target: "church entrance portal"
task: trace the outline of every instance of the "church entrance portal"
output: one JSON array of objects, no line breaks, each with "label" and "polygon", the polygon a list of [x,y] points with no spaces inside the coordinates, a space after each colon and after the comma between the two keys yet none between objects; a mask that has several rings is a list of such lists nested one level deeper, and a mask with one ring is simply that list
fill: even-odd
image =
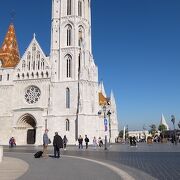
[{"label": "church entrance portal", "polygon": [[26,130],[27,134],[26,132],[27,136],[26,134],[27,141],[26,139],[27,144],[35,144],[36,138],[36,121],[34,117],[30,114],[26,114],[22,116],[18,122],[19,129],[20,128]]}]

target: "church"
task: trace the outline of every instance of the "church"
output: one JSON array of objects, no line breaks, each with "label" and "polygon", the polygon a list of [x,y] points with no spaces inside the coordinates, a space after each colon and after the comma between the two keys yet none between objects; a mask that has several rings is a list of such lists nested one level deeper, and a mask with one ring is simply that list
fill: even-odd
[{"label": "church", "polygon": [[38,145],[42,145],[42,139],[45,129],[49,130],[49,136],[52,140],[56,131],[62,136],[66,135],[68,140],[68,144],[75,144],[80,134],[83,138],[87,135],[91,143],[94,136],[98,139],[100,137],[104,140],[106,136],[108,141],[113,143],[118,135],[118,122],[115,98],[112,91],[108,97],[106,94],[103,83],[98,81],[98,68],[96,67],[92,53],[91,22],[91,0],[52,0],[51,34],[50,53],[48,56],[44,53],[34,33],[32,40],[23,55],[20,56],[15,30],[15,27],[13,23],[10,24],[1,47],[0,48],[0,143],[4,145],[8,145],[10,137],[15,137],[17,145],[25,145],[29,144]]}]

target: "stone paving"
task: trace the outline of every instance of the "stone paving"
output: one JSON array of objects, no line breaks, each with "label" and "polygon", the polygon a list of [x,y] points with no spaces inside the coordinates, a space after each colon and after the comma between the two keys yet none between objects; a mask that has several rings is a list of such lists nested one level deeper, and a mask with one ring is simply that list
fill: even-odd
[{"label": "stone paving", "polygon": [[[170,180],[180,180],[180,143],[176,146],[172,144],[156,144],[148,145],[144,143],[139,143],[137,147],[130,147],[129,144],[113,144],[106,152],[103,148],[99,148],[95,150],[90,146],[88,150],[82,149],[84,150],[80,150],[75,146],[68,146],[67,151],[62,151],[63,156],[64,154],[63,160],[65,164],[69,162],[71,164],[72,159],[70,160],[67,156],[73,156],[86,158],[106,163],[114,166],[118,168],[123,171],[127,172],[132,178],[139,180],[149,179]],[[29,153],[29,155],[25,155],[24,154],[24,158],[20,157],[18,158],[25,160],[27,163],[27,156],[33,156],[32,152],[33,153],[39,150],[43,147],[24,146],[26,147],[19,147],[12,149],[7,148],[9,147],[4,147],[5,155],[12,155],[17,157],[23,153]],[[97,175],[92,178],[99,180],[99,175],[103,172],[101,178],[107,177],[105,172],[108,172],[108,168],[104,167],[104,170],[100,169],[98,170],[99,174],[93,169],[94,165],[90,165],[90,166],[86,168]],[[49,153],[53,153],[53,148],[49,146]],[[83,176],[78,178],[80,178],[85,180],[88,179]],[[64,169],[63,173],[64,172],[68,173],[68,169]],[[48,163],[48,167],[53,167],[54,166]],[[32,162],[30,164],[35,161],[32,157]],[[109,174],[113,174],[111,170],[111,173],[106,173]],[[38,169],[40,168],[38,165]]]}]

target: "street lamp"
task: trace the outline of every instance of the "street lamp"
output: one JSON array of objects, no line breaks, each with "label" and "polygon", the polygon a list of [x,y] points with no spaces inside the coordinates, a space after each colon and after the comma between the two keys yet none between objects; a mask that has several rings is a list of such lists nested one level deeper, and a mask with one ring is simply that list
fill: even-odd
[{"label": "street lamp", "polygon": [[111,118],[110,120],[111,111],[109,109],[107,113],[109,120],[109,145],[111,142]]},{"label": "street lamp", "polygon": [[[107,134],[106,133],[109,125],[109,142],[110,144],[111,140],[111,122],[110,117],[111,113],[109,109],[107,113],[107,109],[109,104],[104,104],[102,107],[102,111],[101,109],[98,113],[98,115],[101,115],[103,111],[104,126],[105,130],[104,128],[105,134],[105,145],[104,150],[107,150]],[[108,116],[109,120],[109,124],[108,123],[106,118],[106,114]]]},{"label": "street lamp", "polygon": [[[106,106],[105,104],[102,108],[102,109],[104,113],[104,121],[105,131],[107,131],[107,125],[106,112]],[[105,146],[104,150],[107,150],[107,135],[105,133]]]},{"label": "street lamp", "polygon": [[175,123],[175,116],[173,115],[171,115],[171,122],[173,123],[174,129],[174,139],[176,146],[177,144],[176,134]]}]

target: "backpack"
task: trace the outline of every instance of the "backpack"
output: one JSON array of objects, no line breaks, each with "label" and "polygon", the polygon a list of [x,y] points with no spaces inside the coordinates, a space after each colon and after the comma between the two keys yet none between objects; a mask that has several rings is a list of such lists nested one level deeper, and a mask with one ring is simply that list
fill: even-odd
[{"label": "backpack", "polygon": [[43,151],[39,151],[35,153],[34,156],[35,158],[39,158],[42,157]]}]

